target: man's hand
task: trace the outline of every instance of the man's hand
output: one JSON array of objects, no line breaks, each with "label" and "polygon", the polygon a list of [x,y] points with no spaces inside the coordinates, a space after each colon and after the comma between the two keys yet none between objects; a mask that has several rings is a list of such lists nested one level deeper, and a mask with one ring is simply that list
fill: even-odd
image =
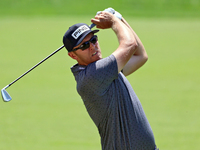
[{"label": "man's hand", "polygon": [[114,20],[116,20],[116,18],[113,14],[106,12],[102,11],[104,12],[100,12],[97,16],[96,14],[95,19],[91,19],[91,22],[97,25],[96,26],[96,27],[102,29],[104,29],[111,28],[113,24]]},{"label": "man's hand", "polygon": [[[107,12],[111,13],[115,16],[121,20],[122,20],[122,15],[118,12],[113,9],[113,8],[110,7],[106,9],[103,11]],[[101,13],[102,11],[99,11],[95,14],[97,15]]]},{"label": "man's hand", "polygon": [[[117,62],[118,68],[118,72],[120,72],[123,68],[123,72],[125,76],[126,76],[132,73],[142,66],[147,60],[148,57],[145,50],[143,45],[139,38],[130,26],[121,15],[121,14],[115,11],[114,14],[108,12],[102,11],[104,12],[98,12],[94,19],[90,20],[97,25],[97,28],[103,29],[112,28],[115,33],[116,33],[119,43],[119,47],[112,53],[115,57]],[[117,19],[120,18],[122,19]]]}]

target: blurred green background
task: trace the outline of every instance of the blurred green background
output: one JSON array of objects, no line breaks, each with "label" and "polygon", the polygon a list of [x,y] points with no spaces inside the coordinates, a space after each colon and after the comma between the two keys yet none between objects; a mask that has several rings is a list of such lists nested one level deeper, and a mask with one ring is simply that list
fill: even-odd
[{"label": "blurred green background", "polygon": [[[62,37],[66,30],[73,24],[80,22],[84,22],[90,25],[90,19],[95,15],[97,11],[112,7],[121,13],[134,29],[142,41],[145,47],[149,57],[148,62],[140,69],[128,77],[143,106],[148,119],[155,135],[156,143],[161,150],[178,150],[199,149],[200,133],[199,109],[200,105],[199,99],[200,83],[199,77],[200,73],[199,65],[200,47],[200,0],[142,0],[138,1],[132,0],[90,1],[46,0],[0,0],[0,84],[1,88],[7,85],[62,45]],[[13,100],[7,103],[0,101],[0,150],[66,150],[100,150],[101,148],[99,135],[97,129],[87,113],[85,109],[82,101],[76,91],[76,84],[69,68],[76,62],[67,56],[67,51],[63,49],[34,70],[7,89],[8,93],[12,96]],[[103,57],[110,55],[118,46],[116,37],[112,30],[102,30],[98,34]]]},{"label": "blurred green background", "polygon": [[164,17],[162,16],[169,17],[167,16],[174,17],[200,17],[200,0],[138,0],[140,1],[132,0],[104,0],[100,1],[94,0],[90,0],[86,1],[78,0],[71,1],[67,0],[17,0],[19,1],[11,0],[0,0],[0,13],[2,16],[7,15],[14,15],[31,16],[35,15],[52,16],[60,15],[65,16],[76,16],[76,15],[80,16],[91,15],[98,10],[102,10],[110,6],[118,10],[124,15],[128,15],[136,17]]}]

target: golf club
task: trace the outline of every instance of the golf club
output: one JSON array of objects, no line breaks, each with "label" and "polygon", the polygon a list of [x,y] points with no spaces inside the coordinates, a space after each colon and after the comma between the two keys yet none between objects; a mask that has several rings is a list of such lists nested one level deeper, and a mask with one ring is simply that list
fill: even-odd
[{"label": "golf club", "polygon": [[[24,76],[34,69],[48,59],[59,51],[65,46],[63,45],[60,47],[52,53],[37,64],[30,69],[15,80],[6,86],[1,90],[1,94],[4,102],[8,102],[13,99],[11,97],[6,90],[8,87],[9,87]],[[104,11],[109,12],[113,14],[115,14],[115,10],[112,8],[107,8],[109,9],[105,9]],[[92,24],[89,26],[90,28],[91,29],[97,25],[94,24]]]},{"label": "golf club", "polygon": [[64,47],[64,45],[62,46],[56,50],[44,59],[30,69],[15,80],[6,86],[1,90],[2,97],[5,103],[6,102],[7,102],[11,100],[12,98],[11,97],[6,90],[8,87],[9,87],[24,76],[34,69],[45,61],[59,51]]},{"label": "golf club", "polygon": [[[15,80],[6,86],[1,90],[2,97],[4,101],[4,102],[8,102],[13,99],[11,97],[6,90],[8,87],[9,87],[24,76],[34,69],[48,59],[59,51],[65,46],[63,45],[60,47],[52,53],[37,64],[30,69]],[[96,25],[94,24],[92,24],[88,27],[92,28]]]}]

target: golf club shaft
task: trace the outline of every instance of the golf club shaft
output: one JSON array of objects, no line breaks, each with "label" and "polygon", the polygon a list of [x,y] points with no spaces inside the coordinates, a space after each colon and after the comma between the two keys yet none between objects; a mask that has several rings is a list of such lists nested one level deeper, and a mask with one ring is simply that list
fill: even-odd
[{"label": "golf club shaft", "polygon": [[30,69],[19,77],[8,85],[9,86],[10,86],[24,76],[34,69],[45,61],[59,51],[65,46],[63,45],[60,47],[48,56],[41,61]]},{"label": "golf club shaft", "polygon": [[[9,87],[24,76],[34,69],[45,61],[59,51],[64,47],[64,45],[60,47],[52,53],[37,64],[30,69],[15,80],[6,86],[1,90],[1,94],[4,101],[7,102],[11,100],[12,99],[11,97],[6,90],[8,87]],[[104,11],[109,12],[113,14],[115,14],[115,10],[111,8],[107,8],[109,9],[105,9]],[[89,26],[90,29],[96,26],[94,23]]]},{"label": "golf club shaft", "polygon": [[[52,56],[62,49],[64,46],[63,44],[61,47],[60,47],[56,50],[41,61],[30,69],[15,80],[6,86],[1,90],[1,94],[4,102],[8,102],[13,99],[11,97],[6,90],[8,87],[9,87],[24,76],[34,69],[45,61]],[[95,25],[96,24],[92,24],[88,27],[90,27],[90,29],[94,27]]]},{"label": "golf club shaft", "polygon": [[[56,53],[61,50],[64,46],[63,44],[61,47],[60,47],[52,53],[37,64],[30,69],[15,80],[6,86],[6,88],[9,87],[21,78],[27,74],[41,64]],[[96,26],[95,24],[92,24],[88,27],[90,27],[90,29]]]}]

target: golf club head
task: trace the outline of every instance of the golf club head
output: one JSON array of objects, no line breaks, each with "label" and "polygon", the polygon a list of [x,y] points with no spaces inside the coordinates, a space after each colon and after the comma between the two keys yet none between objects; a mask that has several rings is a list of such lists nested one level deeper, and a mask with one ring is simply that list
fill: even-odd
[{"label": "golf club head", "polygon": [[4,102],[8,102],[13,99],[11,97],[6,90],[5,89],[9,86],[4,87],[1,91],[2,97]]}]

